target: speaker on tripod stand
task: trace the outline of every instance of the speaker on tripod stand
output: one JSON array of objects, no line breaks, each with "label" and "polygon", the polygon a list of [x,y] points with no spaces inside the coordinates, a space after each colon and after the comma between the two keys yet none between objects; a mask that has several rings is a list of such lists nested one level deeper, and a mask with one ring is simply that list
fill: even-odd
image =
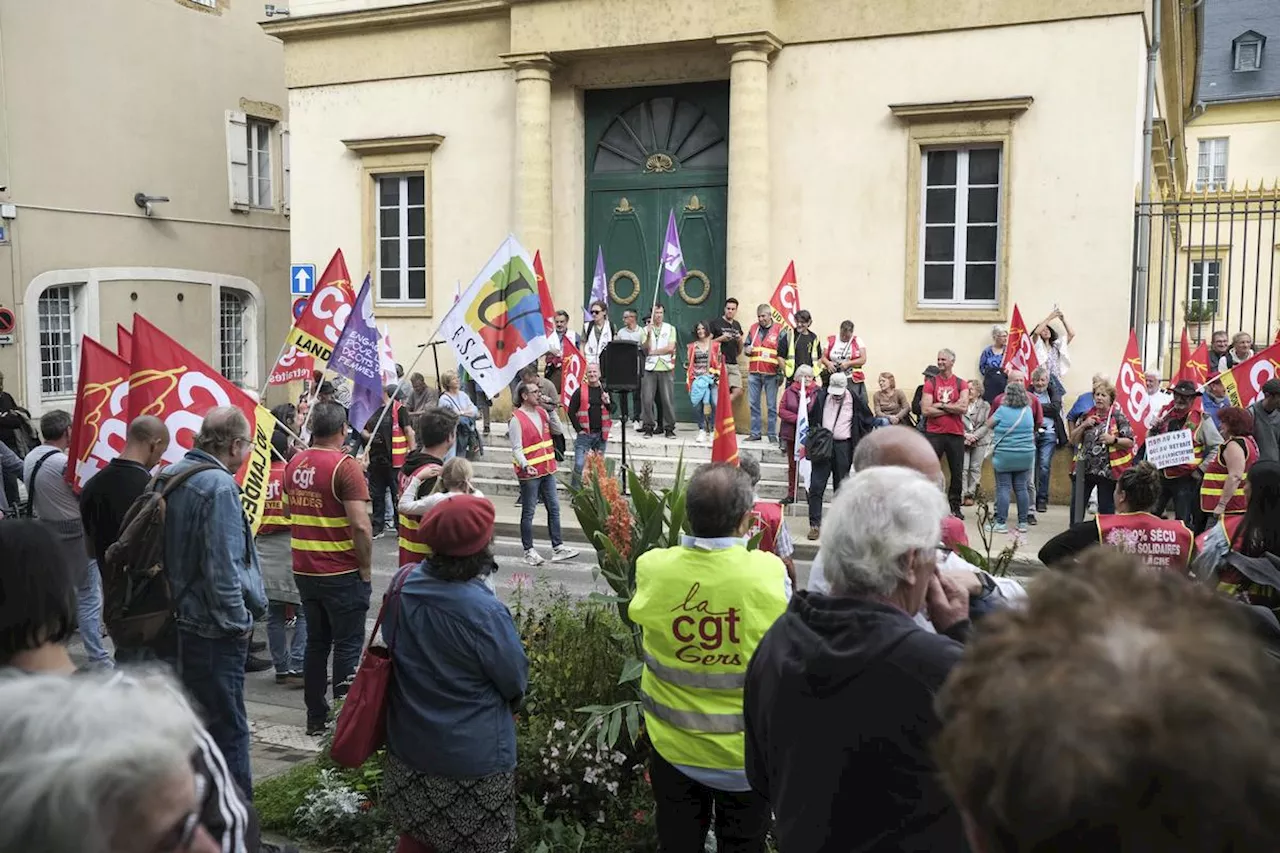
[{"label": "speaker on tripod stand", "polygon": [[[626,446],[626,433],[627,423],[630,418],[627,405],[630,397],[637,396],[641,386],[642,353],[639,344],[633,341],[624,341],[613,339],[601,351],[599,362],[603,387],[610,392],[621,392],[620,401],[620,408],[622,436],[621,445],[621,457],[623,470],[627,467]],[[627,492],[627,479],[624,472],[622,478],[623,493]]]}]

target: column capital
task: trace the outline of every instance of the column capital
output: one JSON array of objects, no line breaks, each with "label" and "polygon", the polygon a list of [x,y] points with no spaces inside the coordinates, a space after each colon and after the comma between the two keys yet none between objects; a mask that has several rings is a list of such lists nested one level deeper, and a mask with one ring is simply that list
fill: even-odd
[{"label": "column capital", "polygon": [[517,72],[517,79],[528,78],[540,78],[549,80],[550,76],[556,65],[549,54],[544,52],[532,52],[530,53],[511,53],[498,55],[502,61]]},{"label": "column capital", "polygon": [[729,50],[731,62],[746,61],[769,61],[770,57],[784,46],[783,42],[769,31],[754,31],[741,33],[722,35],[715,38],[716,43]]}]

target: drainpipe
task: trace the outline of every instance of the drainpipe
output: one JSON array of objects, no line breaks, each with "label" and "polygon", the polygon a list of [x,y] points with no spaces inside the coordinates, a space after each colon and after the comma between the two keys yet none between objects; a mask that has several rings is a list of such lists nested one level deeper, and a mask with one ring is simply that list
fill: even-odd
[{"label": "drainpipe", "polygon": [[1160,46],[1161,12],[1162,0],[1153,0],[1152,31],[1152,40],[1148,51],[1140,199],[1147,206],[1140,208],[1136,248],[1136,270],[1134,296],[1134,325],[1137,335],[1139,350],[1145,362],[1148,303],[1148,289],[1150,265],[1151,215],[1151,176],[1153,155],[1154,125],[1156,102],[1156,85]]}]

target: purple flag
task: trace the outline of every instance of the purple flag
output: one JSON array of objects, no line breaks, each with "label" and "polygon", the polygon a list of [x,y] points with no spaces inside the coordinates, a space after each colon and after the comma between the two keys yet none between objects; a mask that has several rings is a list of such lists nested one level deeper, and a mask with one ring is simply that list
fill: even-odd
[{"label": "purple flag", "polygon": [[382,404],[384,395],[380,369],[379,335],[375,324],[370,276],[366,275],[350,316],[334,348],[327,369],[350,379],[352,383],[349,423],[358,429],[363,428],[369,418]]},{"label": "purple flag", "polygon": [[599,301],[607,305],[607,280],[603,256],[602,248],[598,246],[597,258],[590,296],[588,303],[584,308],[584,322],[589,324],[592,320],[589,309],[592,302]]},{"label": "purple flag", "polygon": [[675,293],[686,274],[686,269],[677,231],[674,211],[669,211],[669,218],[661,260],[662,270],[662,283],[665,291],[669,296]]}]

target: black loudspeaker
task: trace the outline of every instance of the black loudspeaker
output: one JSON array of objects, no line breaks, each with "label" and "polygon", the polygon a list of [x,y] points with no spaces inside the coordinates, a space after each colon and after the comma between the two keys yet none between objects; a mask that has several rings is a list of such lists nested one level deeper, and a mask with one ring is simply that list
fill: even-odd
[{"label": "black loudspeaker", "polygon": [[602,350],[599,361],[603,384],[606,389],[612,391],[639,391],[641,383],[641,353],[639,344],[631,341],[620,341],[615,339],[610,341]]}]

